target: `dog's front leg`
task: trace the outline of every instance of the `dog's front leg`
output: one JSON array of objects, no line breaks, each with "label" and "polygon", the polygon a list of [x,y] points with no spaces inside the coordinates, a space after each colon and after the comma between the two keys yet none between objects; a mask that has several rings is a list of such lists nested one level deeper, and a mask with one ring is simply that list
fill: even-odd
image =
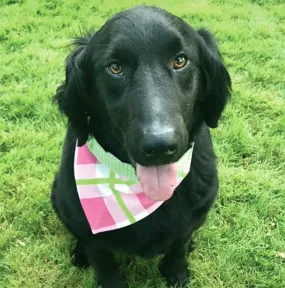
[{"label": "dog's front leg", "polygon": [[175,241],[165,255],[159,264],[159,269],[161,274],[165,279],[169,287],[173,286],[178,285],[178,287],[188,287],[189,283],[189,275],[187,259],[188,252],[190,239],[188,237],[187,239],[183,238]]},{"label": "dog's front leg", "polygon": [[104,288],[126,288],[127,286],[123,283],[121,275],[119,269],[118,264],[113,253],[105,249],[98,249],[93,246],[85,246],[85,253],[89,259],[90,263],[95,270],[98,279],[98,283]]}]

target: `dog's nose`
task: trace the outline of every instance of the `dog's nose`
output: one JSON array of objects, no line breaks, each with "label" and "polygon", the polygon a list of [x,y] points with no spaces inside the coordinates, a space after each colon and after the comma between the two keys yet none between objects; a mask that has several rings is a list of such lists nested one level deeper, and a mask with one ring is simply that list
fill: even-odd
[{"label": "dog's nose", "polygon": [[167,156],[171,156],[175,154],[177,150],[178,146],[178,140],[175,133],[174,129],[167,129],[163,130],[159,129],[161,130],[157,132],[153,132],[149,131],[145,133],[144,134],[141,143],[141,150],[146,156],[150,157]]}]

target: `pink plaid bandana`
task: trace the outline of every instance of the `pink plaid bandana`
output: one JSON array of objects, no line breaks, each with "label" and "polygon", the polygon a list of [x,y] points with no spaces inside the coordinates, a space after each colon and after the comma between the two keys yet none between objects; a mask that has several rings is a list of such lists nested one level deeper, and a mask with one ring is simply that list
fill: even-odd
[{"label": "pink plaid bandana", "polygon": [[[131,165],[122,162],[111,154],[105,151],[94,138],[89,138],[86,144],[79,148],[76,144],[74,167],[75,178],[79,197],[81,204],[93,234],[118,229],[132,224],[148,216],[164,203],[161,201],[153,201],[147,198],[137,177],[134,169]],[[190,148],[177,163],[177,187],[190,170],[193,148]]]}]

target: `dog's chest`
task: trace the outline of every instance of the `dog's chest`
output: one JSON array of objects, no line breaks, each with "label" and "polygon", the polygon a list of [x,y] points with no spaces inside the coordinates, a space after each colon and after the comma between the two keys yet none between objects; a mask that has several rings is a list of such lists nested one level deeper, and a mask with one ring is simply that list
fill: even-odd
[{"label": "dog's chest", "polygon": [[[146,258],[151,258],[157,255],[165,253],[168,249],[176,240],[185,235],[191,228],[191,215],[189,207],[185,201],[183,204],[173,201],[172,205],[168,205],[167,207],[163,206],[152,214],[140,221],[128,227],[106,233],[98,234],[98,238],[116,249]],[[177,209],[176,205],[181,206]]]}]

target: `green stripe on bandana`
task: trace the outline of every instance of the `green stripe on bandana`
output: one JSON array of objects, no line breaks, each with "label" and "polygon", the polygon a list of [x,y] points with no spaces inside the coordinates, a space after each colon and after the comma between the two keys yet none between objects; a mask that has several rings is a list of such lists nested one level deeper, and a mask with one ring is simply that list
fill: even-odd
[{"label": "green stripe on bandana", "polygon": [[136,222],[135,218],[134,217],[129,210],[123,200],[121,196],[120,192],[115,189],[116,180],[115,174],[114,172],[110,170],[109,186],[113,192],[118,204],[123,211],[126,216],[130,222],[132,224]]},{"label": "green stripe on bandana", "polygon": [[[90,179],[77,179],[76,182],[77,185],[92,185],[105,184],[109,184],[110,182],[110,178],[92,178]],[[132,181],[125,181],[121,179],[115,177],[114,184],[124,184],[130,186],[135,184],[138,182]],[[112,172],[111,170],[110,172]]]},{"label": "green stripe on bandana", "polygon": [[87,145],[89,149],[96,157],[99,161],[101,163],[117,174],[122,175],[128,179],[136,183],[140,183],[136,175],[135,170],[130,164],[124,163],[119,160],[114,156],[110,153],[105,151],[99,144],[94,137],[89,137],[88,142],[87,140]]}]

